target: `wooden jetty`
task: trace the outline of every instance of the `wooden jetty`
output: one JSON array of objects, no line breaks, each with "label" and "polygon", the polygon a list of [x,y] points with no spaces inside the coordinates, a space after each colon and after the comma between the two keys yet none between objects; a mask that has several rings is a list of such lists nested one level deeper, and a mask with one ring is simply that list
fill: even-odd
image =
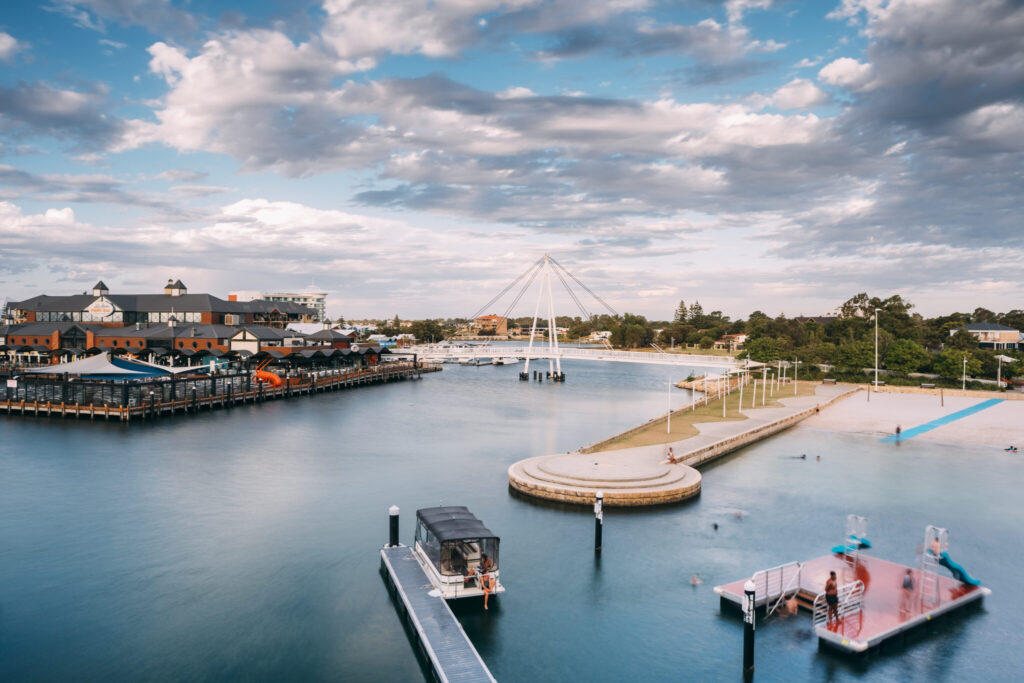
[{"label": "wooden jetty", "polygon": [[[815,633],[820,645],[848,654],[858,654],[877,649],[885,642],[896,638],[898,643],[910,631],[934,620],[941,615],[963,607],[991,594],[990,589],[964,583],[948,577],[913,568],[861,554],[854,558],[836,553],[799,563],[794,562],[758,572],[751,579],[755,584],[754,606],[768,615],[780,605],[780,598],[795,595],[799,607],[813,612]],[[838,623],[828,624],[823,589],[830,571],[836,571],[839,585]],[[723,607],[742,608],[745,579],[713,588]],[[908,569],[916,587],[907,599],[903,594],[902,581]]]},{"label": "wooden jetty", "polygon": [[400,616],[410,627],[411,636],[429,664],[436,679],[443,682],[495,682],[493,677],[448,605],[431,583],[408,546],[392,546],[381,549],[381,570],[389,589],[393,593]]},{"label": "wooden jetty", "polygon": [[[151,399],[119,401],[121,388],[101,394],[110,401],[85,403],[50,400],[0,400],[0,414],[41,417],[114,420],[129,423],[136,420],[180,414],[190,414],[242,404],[260,402],[416,378],[426,372],[440,371],[439,365],[409,363],[390,363],[356,371],[316,372],[288,378],[278,388],[249,380],[252,375],[244,373],[230,376],[213,375],[178,379],[167,382],[150,382],[136,386],[123,382],[107,383],[121,385],[126,395],[131,388],[137,393],[140,386],[157,388],[161,397],[150,394]],[[180,387],[177,393],[172,388],[176,386]]]}]

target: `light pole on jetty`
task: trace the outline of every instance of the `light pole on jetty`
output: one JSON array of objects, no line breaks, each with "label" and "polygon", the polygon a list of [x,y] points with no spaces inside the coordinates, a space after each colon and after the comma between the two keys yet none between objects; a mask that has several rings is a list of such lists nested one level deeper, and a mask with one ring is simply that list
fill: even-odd
[{"label": "light pole on jetty", "polygon": [[875,331],[874,338],[875,336],[874,365],[874,391],[877,391],[878,381],[878,315],[881,309],[874,309],[875,327]]}]

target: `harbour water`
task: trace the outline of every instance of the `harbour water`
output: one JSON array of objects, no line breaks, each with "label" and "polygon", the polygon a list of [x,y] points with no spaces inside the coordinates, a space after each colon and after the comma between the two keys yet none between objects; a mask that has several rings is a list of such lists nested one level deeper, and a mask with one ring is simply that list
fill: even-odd
[{"label": "harbour water", "polygon": [[[909,647],[856,664],[818,651],[806,614],[758,626],[756,678],[764,680],[1013,680],[1019,676],[1019,626],[1024,600],[1018,586],[1024,541],[1018,500],[1023,462],[996,449],[941,446],[919,440],[884,445],[871,435],[836,434],[797,428],[730,456],[703,471],[704,492],[688,504],[634,511],[606,510],[603,555],[594,559],[592,511],[524,501],[507,490],[506,467],[527,455],[567,451],[623,430],[665,411],[669,382],[685,378],[676,368],[574,361],[565,384],[517,381],[522,366],[451,366],[422,380],[262,404],[150,423],[116,424],[9,418],[0,422],[0,680],[307,680],[416,681],[424,677],[378,572],[378,549],[387,539],[387,507],[402,507],[402,541],[410,543],[415,508],[441,504],[466,504],[502,537],[502,578],[508,590],[486,614],[477,603],[455,605],[463,625],[495,676],[502,681],[739,679],[743,627],[733,615],[722,615],[711,587],[775,564],[818,556],[839,541],[846,513],[868,515],[873,555],[911,565],[926,523],[950,529],[950,555],[994,591],[983,609],[938,623],[930,636]],[[688,401],[687,392],[675,390],[676,407]],[[695,572],[704,585],[688,585]]]}]

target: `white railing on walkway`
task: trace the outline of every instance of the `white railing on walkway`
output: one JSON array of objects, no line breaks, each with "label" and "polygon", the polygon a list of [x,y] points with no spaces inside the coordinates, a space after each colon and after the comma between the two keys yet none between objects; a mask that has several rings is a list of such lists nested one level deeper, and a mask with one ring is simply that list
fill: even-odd
[{"label": "white railing on walkway", "polygon": [[471,346],[453,347],[433,345],[427,346],[411,347],[407,351],[425,359],[444,358],[475,358],[501,356],[511,356],[534,359],[558,358],[676,365],[690,367],[714,367],[735,368],[743,366],[743,362],[727,356],[719,356],[688,354],[658,353],[597,348],[560,347],[556,353],[547,346],[521,347],[475,345]]}]

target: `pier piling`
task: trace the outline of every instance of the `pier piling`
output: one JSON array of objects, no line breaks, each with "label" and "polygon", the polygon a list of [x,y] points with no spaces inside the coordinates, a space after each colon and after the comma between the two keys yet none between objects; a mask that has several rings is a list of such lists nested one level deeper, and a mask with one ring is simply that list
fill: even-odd
[{"label": "pier piling", "polygon": [[595,553],[600,553],[602,549],[603,523],[603,492],[599,491],[596,494],[594,506],[595,518]]}]

